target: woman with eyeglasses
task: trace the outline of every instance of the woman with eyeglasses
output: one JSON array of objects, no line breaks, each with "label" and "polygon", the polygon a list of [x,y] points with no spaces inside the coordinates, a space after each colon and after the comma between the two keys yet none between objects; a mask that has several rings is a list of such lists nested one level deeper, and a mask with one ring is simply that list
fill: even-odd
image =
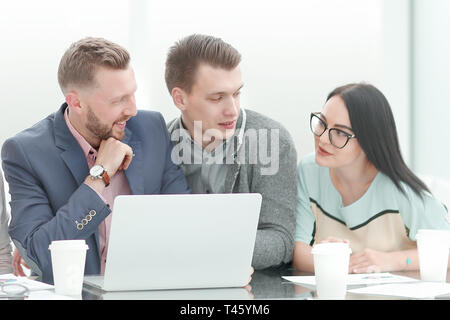
[{"label": "woman with eyeglasses", "polygon": [[310,114],[310,125],[315,141],[315,153],[307,156],[302,160],[298,168],[298,191],[297,218],[293,264],[298,270],[314,272],[311,250],[315,243],[330,241],[343,241],[349,243],[353,253],[350,258],[349,272],[354,273],[384,272],[406,270],[419,270],[418,255],[415,240],[417,229],[443,229],[450,230],[450,223],[446,208],[431,195],[427,187],[406,165],[401,154],[393,115],[388,102],[383,94],[375,86],[360,83],[342,86],[335,89],[328,96],[322,111]]}]

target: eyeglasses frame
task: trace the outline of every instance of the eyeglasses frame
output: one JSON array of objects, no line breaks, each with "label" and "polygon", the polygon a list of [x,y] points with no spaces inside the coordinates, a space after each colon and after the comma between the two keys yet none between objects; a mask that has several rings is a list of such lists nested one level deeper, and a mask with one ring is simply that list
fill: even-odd
[{"label": "eyeglasses frame", "polygon": [[[348,143],[350,139],[355,138],[357,138],[355,134],[351,135],[344,131],[340,129],[336,128],[328,128],[328,124],[317,115],[321,113],[320,112],[316,112],[316,113],[312,112],[310,115],[310,129],[315,136],[320,137],[328,130],[328,135],[330,143],[335,147],[339,149],[343,149]],[[332,130],[337,131],[344,134],[347,138],[345,144],[341,147],[336,146],[332,141],[331,132]],[[320,122],[321,121],[324,126],[324,130],[320,135],[315,133],[312,127],[312,120],[313,118],[317,118]]]}]

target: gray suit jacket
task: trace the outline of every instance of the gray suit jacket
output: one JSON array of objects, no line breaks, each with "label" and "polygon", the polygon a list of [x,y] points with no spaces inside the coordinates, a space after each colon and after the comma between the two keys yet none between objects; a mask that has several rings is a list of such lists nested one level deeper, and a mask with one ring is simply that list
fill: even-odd
[{"label": "gray suit jacket", "polygon": [[[288,131],[279,123],[259,113],[246,109],[246,121],[243,140],[244,144],[239,148],[232,164],[223,164],[229,166],[225,181],[225,193],[260,193],[262,197],[262,203],[252,264],[255,269],[262,269],[291,262],[293,254],[296,212],[297,180],[297,153],[292,139]],[[168,128],[171,135],[171,139],[176,145],[179,141],[178,121],[175,119],[168,123]],[[240,128],[242,121],[242,111],[237,123],[237,128]],[[274,157],[269,165],[268,157],[264,157],[264,153]],[[182,163],[181,167],[190,165]],[[264,147],[264,142],[267,142],[267,147]],[[257,139],[251,139],[256,135]]]}]

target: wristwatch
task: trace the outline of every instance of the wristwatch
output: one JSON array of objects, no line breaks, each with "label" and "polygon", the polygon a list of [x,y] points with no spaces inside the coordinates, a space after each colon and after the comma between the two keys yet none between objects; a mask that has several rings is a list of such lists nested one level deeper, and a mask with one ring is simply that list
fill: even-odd
[{"label": "wristwatch", "polygon": [[92,167],[89,172],[90,175],[92,180],[97,179],[102,179],[105,184],[105,188],[106,187],[110,184],[110,178],[105,168],[101,165],[99,165],[97,164]]}]

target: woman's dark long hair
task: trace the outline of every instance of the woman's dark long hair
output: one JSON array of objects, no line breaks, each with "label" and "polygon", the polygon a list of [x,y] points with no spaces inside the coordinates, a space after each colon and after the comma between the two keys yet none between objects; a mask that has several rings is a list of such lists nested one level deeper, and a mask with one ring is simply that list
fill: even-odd
[{"label": "woman's dark long hair", "polygon": [[423,191],[430,192],[426,185],[408,168],[403,159],[400,150],[395,122],[391,108],[385,96],[376,88],[372,85],[363,83],[356,83],[342,86],[335,89],[328,95],[327,101],[333,96],[338,95],[344,100],[349,116],[352,128],[359,143],[366,155],[369,161],[375,166],[377,170],[388,176],[402,193],[406,193],[401,186],[401,182],[410,186],[415,193],[421,196]]}]

